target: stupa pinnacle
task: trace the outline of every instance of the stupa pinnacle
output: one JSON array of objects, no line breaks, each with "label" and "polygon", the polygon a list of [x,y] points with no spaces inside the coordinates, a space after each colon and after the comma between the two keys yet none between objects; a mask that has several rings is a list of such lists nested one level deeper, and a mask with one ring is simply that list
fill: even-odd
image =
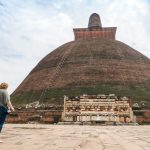
[{"label": "stupa pinnacle", "polygon": [[114,27],[102,27],[101,20],[100,21],[100,16],[98,14],[94,13],[90,16],[88,26],[88,28],[76,28],[72,30],[74,30],[75,40],[82,39],[92,39],[90,38],[94,39],[92,38],[99,39],[106,39],[115,40],[116,29],[118,28]]},{"label": "stupa pinnacle", "polygon": [[88,28],[92,28],[90,29],[95,28],[102,28],[101,19],[100,21],[100,16],[98,14],[94,13],[90,16],[88,26]]}]

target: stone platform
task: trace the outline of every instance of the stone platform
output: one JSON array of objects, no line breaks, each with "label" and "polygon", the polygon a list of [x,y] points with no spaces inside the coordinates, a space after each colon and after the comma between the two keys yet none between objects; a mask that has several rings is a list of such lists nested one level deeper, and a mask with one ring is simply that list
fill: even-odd
[{"label": "stone platform", "polygon": [[90,126],[68,125],[52,125],[30,124],[5,124],[3,132],[0,135],[0,140],[4,141],[0,145],[0,149],[3,150],[59,150],[150,150],[150,126]]}]

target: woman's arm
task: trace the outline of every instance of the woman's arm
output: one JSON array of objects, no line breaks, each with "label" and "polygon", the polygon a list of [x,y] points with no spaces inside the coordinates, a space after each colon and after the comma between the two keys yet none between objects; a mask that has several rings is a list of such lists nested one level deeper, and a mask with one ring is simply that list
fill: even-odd
[{"label": "woman's arm", "polygon": [[14,111],[15,111],[14,107],[12,105],[10,100],[7,100],[7,106],[10,107],[11,110]]}]

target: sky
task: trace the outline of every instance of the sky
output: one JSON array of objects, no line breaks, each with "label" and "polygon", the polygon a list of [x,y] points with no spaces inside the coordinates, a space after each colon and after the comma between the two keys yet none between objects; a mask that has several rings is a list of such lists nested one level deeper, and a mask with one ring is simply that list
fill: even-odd
[{"label": "sky", "polygon": [[11,94],[37,64],[42,58],[55,49],[61,45],[67,42],[74,40],[73,28],[86,28],[88,24],[89,16],[93,13],[97,13],[100,15],[103,28],[104,27],[117,27],[116,39],[125,43],[129,45],[143,54],[150,58],[150,12],[149,14],[150,6],[150,0],[0,0],[0,82],[7,82],[9,85],[9,91]]}]

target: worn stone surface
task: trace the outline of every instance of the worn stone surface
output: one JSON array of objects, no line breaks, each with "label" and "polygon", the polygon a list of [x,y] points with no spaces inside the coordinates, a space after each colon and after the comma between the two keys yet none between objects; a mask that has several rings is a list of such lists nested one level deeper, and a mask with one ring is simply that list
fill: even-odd
[{"label": "worn stone surface", "polygon": [[21,124],[23,125],[17,124],[6,124],[3,131],[0,135],[0,140],[3,140],[3,143],[0,143],[0,149],[7,150],[13,149],[14,150],[70,150],[149,150],[150,146],[150,126],[75,126],[65,125],[67,126],[59,125],[51,125]]}]

